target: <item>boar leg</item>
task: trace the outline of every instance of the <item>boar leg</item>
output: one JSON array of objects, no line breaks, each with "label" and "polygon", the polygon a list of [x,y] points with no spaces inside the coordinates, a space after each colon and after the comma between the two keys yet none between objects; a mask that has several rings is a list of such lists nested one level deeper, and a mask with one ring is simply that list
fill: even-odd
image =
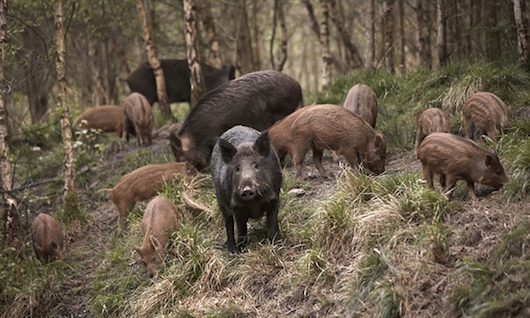
[{"label": "boar leg", "polygon": [[246,246],[248,238],[247,233],[247,227],[248,217],[240,214],[236,214],[238,215],[235,215],[235,219],[238,233],[237,245],[238,251],[242,251],[245,246]]},{"label": "boar leg", "polygon": [[445,189],[446,187],[446,175],[442,173],[441,175],[440,173],[440,177],[439,181],[442,188]]},{"label": "boar leg", "polygon": [[468,182],[467,180],[468,194],[471,199],[472,200],[476,201],[478,200],[478,196],[477,198],[474,187],[474,182],[471,180],[469,180]]},{"label": "boar leg", "polygon": [[227,244],[228,250],[232,253],[236,253],[236,247],[234,235],[234,219],[232,215],[228,215],[228,213],[223,212],[223,214],[225,221],[225,226],[227,234]]},{"label": "boar leg", "polygon": [[427,183],[430,188],[434,188],[433,181],[433,173],[430,168],[429,166],[424,164],[423,166],[422,164],[422,172]]},{"label": "boar leg", "polygon": [[321,176],[321,177],[326,178],[327,176],[326,172],[322,164],[322,159],[323,151],[314,145],[312,146],[313,158],[313,162],[317,168]]},{"label": "boar leg", "polygon": [[466,122],[464,123],[465,129],[465,133],[467,138],[469,139],[473,139],[475,138],[474,133],[475,130],[473,121],[470,119]]},{"label": "boar leg", "polygon": [[300,147],[294,151],[293,152],[293,161],[295,166],[296,172],[295,178],[299,178],[303,175],[302,174],[303,161],[307,152],[309,148],[310,147]]},{"label": "boar leg", "polygon": [[275,200],[273,204],[267,209],[267,219],[268,237],[271,244],[275,244],[278,240],[279,239],[278,234],[279,233],[278,216],[279,201]]}]

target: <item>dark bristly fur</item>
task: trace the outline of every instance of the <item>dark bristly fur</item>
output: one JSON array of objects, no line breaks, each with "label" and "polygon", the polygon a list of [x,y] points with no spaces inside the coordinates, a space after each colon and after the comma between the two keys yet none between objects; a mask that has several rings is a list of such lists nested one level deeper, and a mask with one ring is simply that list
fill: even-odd
[{"label": "dark bristly fur", "polygon": [[368,86],[364,84],[357,84],[350,89],[343,105],[343,107],[354,113],[358,115],[368,123],[375,129],[378,108],[377,103],[377,98],[375,94],[372,89]]},{"label": "dark bristly fur", "polygon": [[506,104],[498,97],[492,93],[486,92],[477,92],[465,102],[463,109],[464,121],[464,129],[467,138],[477,140],[479,136],[476,136],[480,133],[484,133],[493,140],[497,140],[500,136],[501,130],[507,126],[509,119],[509,110]]},{"label": "dark bristly fur", "polygon": [[207,168],[212,150],[219,136],[227,130],[237,125],[244,125],[261,131],[266,129],[282,118],[291,113],[302,104],[302,92],[299,83],[292,78],[280,72],[268,70],[250,73],[232,81],[226,83],[203,96],[192,109],[176,136],[170,136],[172,149],[177,160],[185,159],[200,170]]},{"label": "dark bristly fur", "polygon": [[[282,173],[278,158],[269,141],[267,131],[261,133],[254,129],[243,126],[235,126],[221,135],[213,150],[211,158],[211,172],[216,192],[217,200],[224,218],[227,235],[227,248],[232,253],[241,251],[247,240],[247,222],[249,218],[259,219],[266,213],[269,240],[273,243],[277,240],[279,235],[278,214]],[[238,240],[237,244],[234,235],[234,220],[237,227]]]},{"label": "dark bristly fur", "polygon": [[473,199],[477,199],[474,189],[474,182],[495,187],[497,189],[501,187],[506,180],[506,175],[497,155],[493,150],[487,151],[481,148],[473,141],[449,133],[435,132],[425,137],[418,150],[418,156],[421,161],[423,174],[429,186],[433,188],[433,174],[440,174],[440,183],[445,192],[449,192],[449,196],[451,196],[451,190],[455,187],[458,180],[465,180],[467,183],[469,196]]}]

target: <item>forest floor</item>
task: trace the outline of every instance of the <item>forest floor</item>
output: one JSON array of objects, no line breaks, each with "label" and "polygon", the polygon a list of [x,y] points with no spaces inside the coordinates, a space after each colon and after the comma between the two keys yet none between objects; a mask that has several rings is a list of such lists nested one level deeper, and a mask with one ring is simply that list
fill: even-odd
[{"label": "forest floor", "polygon": [[[444,266],[440,266],[436,277],[416,277],[418,290],[408,291],[409,296],[404,302],[405,317],[444,317],[448,310],[447,296],[454,281],[455,261],[465,259],[485,260],[491,255],[492,249],[498,245],[501,233],[515,228],[519,223],[530,221],[530,206],[528,202],[508,203],[502,195],[502,190],[491,193],[489,188],[478,186],[479,202],[470,201],[466,195],[457,196],[454,200],[462,200],[463,210],[445,220],[450,245],[449,257]],[[107,261],[105,252],[109,247],[110,238],[116,235],[117,211],[111,200],[100,200],[93,189],[101,187],[101,180],[97,180],[98,171],[105,171],[109,173],[124,165],[124,157],[137,150],[131,143],[108,153],[104,164],[91,171],[82,171],[93,176],[89,183],[91,190],[87,191],[79,190],[80,205],[91,214],[88,223],[73,230],[68,235],[66,263],[72,266],[71,274],[60,287],[60,298],[50,304],[41,304],[34,309],[35,316],[52,317],[91,317],[90,300],[90,283],[94,280],[98,267]],[[303,195],[305,200],[321,200],[330,196],[336,189],[336,178],[320,178],[308,155],[304,169],[304,180],[308,181]],[[415,152],[407,152],[391,153],[387,158],[387,174],[394,174],[400,172],[421,171],[421,164],[415,157]],[[153,152],[163,152],[168,146],[168,140],[159,138],[146,149]],[[339,175],[339,165],[328,156],[324,157],[324,165],[327,171]],[[313,311],[312,316],[340,316],[347,312],[347,308],[336,308],[325,313]],[[521,317],[530,315],[530,304],[522,304],[523,308]],[[405,270],[409,264],[394,264],[398,269]],[[521,277],[511,277],[515,283],[524,279],[524,272]],[[275,316],[274,312],[265,312],[263,316]],[[285,172],[294,174],[294,170],[291,166]],[[57,197],[53,201],[60,202],[61,198]],[[310,307],[309,303],[302,306]]]}]

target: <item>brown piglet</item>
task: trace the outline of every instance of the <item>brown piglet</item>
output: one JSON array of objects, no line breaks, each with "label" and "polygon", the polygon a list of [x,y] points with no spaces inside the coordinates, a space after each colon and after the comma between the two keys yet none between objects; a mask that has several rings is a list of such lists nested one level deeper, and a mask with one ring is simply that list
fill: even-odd
[{"label": "brown piglet", "polygon": [[104,132],[116,132],[120,138],[122,135],[124,111],[123,112],[123,107],[114,105],[104,105],[85,110],[80,116],[78,116],[74,122],[74,126],[75,126],[82,130],[100,130]]},{"label": "brown piglet", "polygon": [[186,162],[167,162],[169,163],[151,164],[139,168],[123,176],[115,186],[111,189],[103,189],[99,191],[109,191],[113,202],[118,210],[118,230],[122,230],[128,215],[137,201],[141,201],[149,199],[156,195],[163,187],[164,182],[171,182],[179,175],[190,179],[198,172],[195,168]]},{"label": "brown piglet", "polygon": [[64,245],[64,240],[63,233],[59,225],[52,216],[44,213],[39,213],[33,221],[30,227],[30,231],[33,241],[35,252],[39,260],[45,262],[49,262],[55,260],[62,260],[64,257],[63,253]]},{"label": "brown piglet", "polygon": [[502,165],[497,155],[494,150],[487,151],[478,146],[476,143],[468,139],[448,133],[436,132],[426,136],[419,148],[418,156],[422,164],[422,172],[429,186],[433,189],[433,174],[440,174],[440,183],[445,192],[451,197],[451,190],[454,189],[458,180],[464,180],[467,182],[469,197],[474,200],[478,199],[474,190],[474,182],[491,186],[498,190],[507,179]]},{"label": "brown piglet", "polygon": [[509,120],[509,109],[505,103],[498,97],[495,94],[487,92],[478,92],[469,98],[465,103],[463,107],[465,137],[476,140],[478,139],[477,133],[485,133],[491,139],[496,140],[500,137],[501,129],[506,128]]},{"label": "brown piglet", "polygon": [[268,132],[272,135],[271,140],[275,150],[285,137],[288,141],[284,145],[292,158],[296,169],[296,177],[300,177],[302,173],[302,163],[309,148],[313,149],[313,161],[322,177],[326,177],[326,173],[322,163],[322,154],[324,149],[332,150],[343,156],[352,167],[356,167],[361,162],[369,169],[378,174],[384,171],[386,152],[386,143],[382,133],[373,129],[368,123],[355,114],[339,106],[330,104],[306,106],[303,112],[299,113],[289,128],[290,118],[285,118],[285,127],[280,127]]},{"label": "brown piglet", "polygon": [[155,196],[148,204],[144,213],[141,228],[144,239],[141,247],[135,245],[133,248],[140,256],[146,267],[148,275],[152,277],[164,259],[165,249],[168,240],[168,236],[173,232],[177,231],[178,227],[178,208],[169,200],[162,196]]},{"label": "brown piglet", "polygon": [[124,110],[122,139],[127,142],[129,138],[128,133],[131,126],[134,127],[135,134],[137,138],[138,145],[148,145],[152,143],[152,133],[154,121],[152,109],[146,98],[141,93],[131,93],[126,99],[124,103],[123,110]]},{"label": "brown piglet", "polygon": [[374,128],[375,128],[377,116],[378,107],[377,106],[377,98],[375,94],[372,89],[368,86],[364,84],[357,84],[349,90],[343,106],[344,108],[358,115],[362,118]]},{"label": "brown piglet", "polygon": [[417,124],[416,145],[416,150],[417,152],[421,143],[426,136],[434,132],[441,132],[450,133],[451,129],[449,118],[445,112],[438,108],[429,108],[421,113],[421,114],[418,118]]}]

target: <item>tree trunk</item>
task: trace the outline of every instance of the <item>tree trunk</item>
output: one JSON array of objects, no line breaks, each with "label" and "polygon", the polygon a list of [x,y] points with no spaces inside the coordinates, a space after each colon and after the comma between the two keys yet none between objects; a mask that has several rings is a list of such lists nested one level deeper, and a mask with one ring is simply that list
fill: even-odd
[{"label": "tree trunk", "polygon": [[251,51],[253,52],[254,70],[261,69],[261,48],[259,39],[260,39],[262,35],[262,31],[260,29],[261,24],[259,21],[259,11],[260,1],[252,1],[252,12],[251,19],[249,23],[252,27],[251,39],[256,39],[252,42],[251,42],[253,50]]},{"label": "tree trunk", "polygon": [[97,43],[91,38],[87,39],[88,55],[88,59],[87,63],[91,66],[89,71],[91,75],[90,78],[89,86],[91,105],[96,106],[103,105],[104,103],[102,96],[103,89],[102,84],[100,67],[99,54],[97,47]]},{"label": "tree trunk", "polygon": [[237,37],[237,52],[236,65],[240,75],[244,75],[245,74],[257,70],[254,69],[255,63],[253,53],[252,45],[252,41],[249,28],[248,19],[248,15],[246,9],[246,0],[239,0],[238,10],[238,14],[235,16],[238,16]]},{"label": "tree trunk", "polygon": [[69,110],[66,98],[66,79],[65,74],[66,66],[65,55],[66,57],[65,41],[63,27],[62,0],[55,0],[55,12],[56,50],[56,61],[58,92],[58,105],[61,115],[61,123],[62,139],[65,149],[65,184],[64,205],[65,211],[77,218],[79,210],[78,201],[75,185],[75,176],[74,157],[72,132],[69,117]]},{"label": "tree trunk", "polygon": [[366,37],[366,53],[365,68],[369,70],[374,69],[375,51],[375,15],[374,0],[368,0],[367,5],[367,14]]},{"label": "tree trunk", "polygon": [[172,117],[171,111],[168,102],[164,73],[157,55],[154,40],[152,39],[147,17],[146,8],[144,4],[144,0],[137,0],[137,11],[142,25],[144,41],[149,63],[154,72],[156,82],[158,102],[162,112],[165,116]]},{"label": "tree trunk", "polygon": [[446,30],[446,19],[445,4],[445,0],[437,0],[437,47],[438,63],[440,67],[445,65],[447,62],[447,53]]},{"label": "tree trunk", "polygon": [[432,63],[430,45],[430,12],[429,8],[428,3],[424,3],[424,0],[416,0],[415,7],[414,7],[416,19],[417,27],[417,40],[418,52],[417,57],[419,61],[419,64],[430,68]]},{"label": "tree trunk", "polygon": [[205,83],[200,64],[199,47],[199,43],[197,38],[196,19],[196,6],[194,0],[184,0],[184,10],[186,30],[185,39],[186,37],[187,57],[188,64],[190,71],[191,99],[190,105],[193,107],[206,91]]},{"label": "tree trunk", "polygon": [[384,37],[384,51],[385,65],[388,72],[393,73],[395,72],[394,63],[394,38],[393,34],[394,28],[394,23],[393,10],[394,0],[384,0],[383,5],[383,15]]},{"label": "tree trunk", "polygon": [[405,30],[404,23],[405,25],[404,19],[405,21],[404,10],[404,0],[398,0],[399,22],[399,66],[398,66],[400,74],[404,74],[406,70],[405,44]]},{"label": "tree trunk", "polygon": [[[21,243],[20,236],[20,217],[18,211],[18,205],[16,200],[8,193],[12,188],[12,171],[11,162],[9,158],[8,127],[8,117],[4,102],[3,90],[0,90],[0,154],[1,158],[0,163],[0,169],[2,185],[2,190],[6,192],[4,195],[4,212],[3,219],[4,223],[3,236],[4,243],[8,246],[15,247]],[[0,5],[0,88],[4,88],[4,57],[5,59],[4,44],[6,35],[7,25],[6,15],[7,11],[7,0],[1,0]]]},{"label": "tree trunk", "polygon": [[319,24],[315,15],[313,7],[310,1],[311,0],[303,0],[303,2],[305,6],[308,13],[309,18],[311,22],[313,32],[316,36],[320,43],[323,41],[320,38],[321,32],[320,34],[320,29]]},{"label": "tree trunk", "polygon": [[322,51],[323,68],[322,77],[322,86],[325,87],[330,84],[332,73],[331,75],[331,71],[332,61],[330,51],[329,29],[329,25],[328,23],[329,19],[328,0],[320,0],[321,9],[322,17],[320,25],[320,35]]},{"label": "tree trunk", "polygon": [[[272,34],[270,44],[270,56],[271,64],[272,68],[282,72],[285,63],[287,59],[287,32],[286,25],[283,8],[283,0],[274,0],[274,15],[272,29]],[[277,26],[277,21],[279,20],[281,35],[282,33],[280,44],[280,57],[278,63],[275,62],[274,45]]]},{"label": "tree trunk", "polygon": [[363,65],[362,58],[358,50],[352,41],[351,41],[349,33],[345,27],[344,22],[336,7],[336,3],[335,0],[328,0],[329,15],[331,19],[334,23],[337,28],[341,41],[347,50],[347,54],[348,58],[347,64],[352,67],[357,68]]},{"label": "tree trunk", "polygon": [[526,9],[525,0],[513,0],[514,17],[516,22],[518,50],[519,62],[525,65],[529,65],[528,42],[528,30],[527,32],[528,25],[526,13]]},{"label": "tree trunk", "polygon": [[209,50],[208,57],[208,64],[217,68],[222,68],[223,64],[223,60],[218,39],[213,16],[210,7],[211,6],[209,2],[205,0],[199,2],[198,15],[202,23],[208,44]]}]

